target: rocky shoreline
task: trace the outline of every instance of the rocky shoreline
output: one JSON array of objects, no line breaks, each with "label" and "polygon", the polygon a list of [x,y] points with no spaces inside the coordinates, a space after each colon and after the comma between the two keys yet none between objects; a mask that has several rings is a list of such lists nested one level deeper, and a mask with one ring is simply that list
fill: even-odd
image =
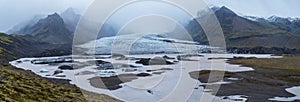
[{"label": "rocky shoreline", "polygon": [[228,47],[227,50],[228,53],[244,54],[300,54],[300,49],[293,48],[289,48],[275,47],[268,48],[266,47]]},{"label": "rocky shoreline", "polygon": [[0,90],[1,88],[0,96],[0,100],[5,101],[13,101],[11,102],[18,101],[24,102],[27,101],[68,101],[85,102],[89,101],[98,102],[108,102],[106,101],[115,102],[120,102],[120,100],[111,97],[106,95],[94,93],[83,90],[79,88],[75,85],[74,84],[70,84],[70,80],[65,79],[49,78],[45,78],[40,76],[29,70],[26,70],[14,67],[6,63],[1,63],[0,66]]}]

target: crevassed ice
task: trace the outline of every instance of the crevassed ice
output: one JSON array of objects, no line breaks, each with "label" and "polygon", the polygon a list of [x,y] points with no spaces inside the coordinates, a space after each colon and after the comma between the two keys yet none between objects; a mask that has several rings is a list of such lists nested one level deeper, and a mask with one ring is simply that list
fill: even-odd
[{"label": "crevassed ice", "polygon": [[[136,36],[136,34],[132,34],[128,35],[123,35],[111,37],[106,37],[93,41],[77,46],[81,48],[85,48],[90,49],[85,53],[91,54],[95,53],[96,54],[101,54],[120,53],[141,54],[163,53],[199,53],[206,52],[215,47],[212,47],[204,45],[199,45],[197,42],[180,40],[168,38],[161,34],[149,34],[143,35],[140,37]],[[90,50],[94,47],[96,52],[92,52],[92,50]]]}]

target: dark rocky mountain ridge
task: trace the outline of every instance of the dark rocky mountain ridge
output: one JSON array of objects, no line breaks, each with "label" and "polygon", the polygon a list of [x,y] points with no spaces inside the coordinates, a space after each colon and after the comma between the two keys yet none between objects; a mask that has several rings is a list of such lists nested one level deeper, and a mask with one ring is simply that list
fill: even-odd
[{"label": "dark rocky mountain ridge", "polygon": [[5,62],[9,61],[14,60],[21,57],[36,57],[49,56],[53,56],[66,55],[71,54],[71,46],[67,44],[55,44],[43,42],[36,39],[33,36],[29,35],[23,35],[13,34],[9,35],[4,33],[0,33],[0,57],[1,61]]},{"label": "dark rocky mountain ridge", "polygon": [[[19,24],[14,27],[10,30],[8,34],[27,34],[31,35],[37,39],[38,39],[45,42],[52,43],[64,44],[68,43],[72,43],[73,37],[73,33],[75,32],[76,28],[81,16],[80,14],[77,14],[73,8],[69,8],[60,14],[56,13],[51,14],[44,18],[37,20],[37,18],[33,19],[29,22]],[[115,36],[116,32],[115,28],[110,24],[105,23],[101,29],[100,29],[98,38],[106,37]],[[89,20],[85,19],[81,19],[87,25],[96,23]],[[87,29],[89,28],[88,26]],[[89,32],[88,30],[87,33]]]},{"label": "dark rocky mountain ridge", "polygon": [[[223,30],[227,47],[229,51],[243,52],[252,53],[282,53],[291,52],[292,50],[299,51],[300,47],[300,37],[297,29],[299,29],[300,27],[297,26],[297,20],[293,21],[294,22],[287,23],[283,20],[276,20],[276,22],[272,22],[265,20],[259,20],[255,21],[247,19],[238,15],[231,10],[226,7],[222,7],[217,9],[215,8],[213,9],[217,18],[219,21]],[[202,44],[207,44],[209,43],[204,32],[202,28],[195,20],[200,19],[200,18],[196,18],[187,25],[186,28],[194,39]],[[281,51],[274,51],[269,49],[275,48]],[[263,50],[257,50],[258,48]],[[291,51],[287,51],[289,48]]]},{"label": "dark rocky mountain ridge", "polygon": [[74,32],[76,28],[78,22],[79,22],[81,15],[77,14],[74,10],[73,8],[69,8],[62,13],[61,14],[62,19],[63,19],[65,24],[69,31]]},{"label": "dark rocky mountain ridge", "polygon": [[[298,19],[284,18],[273,16],[267,19],[255,17],[249,18],[240,16],[228,8],[226,7],[222,7],[218,8],[216,7],[212,9],[220,23],[224,34],[228,50],[231,52],[233,51],[237,52],[260,53],[282,53],[291,52],[295,50],[297,53],[300,48],[300,29],[300,20]],[[69,9],[60,15],[56,13],[50,15],[45,18],[40,20],[34,25],[29,25],[20,31],[25,34],[29,34],[33,36],[37,40],[48,43],[59,44],[71,44],[74,30],[79,20],[80,15],[75,13],[73,9]],[[200,19],[200,17],[193,20],[187,25],[185,27],[190,34],[193,38],[193,39],[201,44],[207,44],[209,43],[204,32],[202,28],[195,20]],[[107,24],[107,26],[101,29],[99,38],[104,37],[110,36],[114,36],[115,31],[112,25]],[[275,49],[278,49],[274,52]],[[256,49],[260,49],[259,51]]]},{"label": "dark rocky mountain ridge", "polygon": [[65,24],[62,18],[56,13],[49,15],[45,18],[40,20],[33,26],[26,29],[25,32],[30,32],[29,34],[33,36],[37,39],[46,42],[51,43],[55,43],[62,44],[71,43],[72,39],[72,32],[67,29]]},{"label": "dark rocky mountain ridge", "polygon": [[32,18],[28,20],[22,22],[14,26],[5,33],[10,34],[29,34],[32,32],[25,32],[26,29],[31,27],[35,25],[40,19],[46,17],[42,15],[37,15]]}]

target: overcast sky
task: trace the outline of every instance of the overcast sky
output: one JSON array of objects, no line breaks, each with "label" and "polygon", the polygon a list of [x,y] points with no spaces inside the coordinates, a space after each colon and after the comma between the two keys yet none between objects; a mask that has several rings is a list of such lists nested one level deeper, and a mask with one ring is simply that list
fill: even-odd
[{"label": "overcast sky", "polygon": [[274,15],[282,17],[300,17],[300,0],[205,0],[205,1],[208,5],[221,6],[225,6],[229,8],[238,13],[244,14],[245,15],[254,16],[265,17],[269,17]]},{"label": "overcast sky", "polygon": [[[1,13],[0,18],[0,32],[5,32],[13,26],[23,21],[31,18],[36,15],[41,15],[39,14],[47,15],[56,12],[61,13],[66,9],[70,7],[76,8],[77,12],[81,12],[85,10],[93,0],[0,0],[0,8],[1,6],[0,13]],[[226,6],[236,12],[246,15],[254,16],[267,17],[274,15],[285,17],[300,17],[300,0],[205,0],[209,5],[222,6]]]},{"label": "overcast sky", "polygon": [[13,26],[25,20],[30,20],[33,16],[38,15],[47,15],[55,12],[59,12],[60,13],[70,7],[76,8],[77,12],[82,11],[94,0],[0,0],[0,32],[4,32],[11,28]]}]

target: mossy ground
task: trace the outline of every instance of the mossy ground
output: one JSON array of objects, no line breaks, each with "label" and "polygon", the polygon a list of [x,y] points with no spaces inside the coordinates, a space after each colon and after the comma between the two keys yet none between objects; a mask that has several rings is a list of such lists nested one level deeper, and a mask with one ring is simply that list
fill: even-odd
[{"label": "mossy ground", "polygon": [[228,62],[232,64],[239,64],[244,66],[255,67],[264,68],[273,69],[277,69],[288,70],[300,72],[300,55],[295,54],[293,55],[283,55],[282,54],[283,58],[242,58],[230,59]]},{"label": "mossy ground", "polygon": [[86,101],[82,94],[81,93],[80,89],[73,85],[60,83],[55,83],[51,82],[48,80],[40,77],[31,72],[18,69],[9,65],[5,65],[5,66],[2,65],[0,69],[0,81],[2,82],[0,85],[0,99],[6,101],[30,102],[41,101],[71,101],[84,102]]},{"label": "mossy ground", "polygon": [[109,96],[97,94],[85,91],[83,96],[82,91],[77,87],[74,85],[68,84],[65,80],[47,79],[36,75],[30,71],[26,71],[21,69],[16,68],[7,64],[2,64],[0,67],[0,101],[19,102],[74,102],[85,102],[89,101],[98,102],[118,102],[119,100],[109,97]]}]

